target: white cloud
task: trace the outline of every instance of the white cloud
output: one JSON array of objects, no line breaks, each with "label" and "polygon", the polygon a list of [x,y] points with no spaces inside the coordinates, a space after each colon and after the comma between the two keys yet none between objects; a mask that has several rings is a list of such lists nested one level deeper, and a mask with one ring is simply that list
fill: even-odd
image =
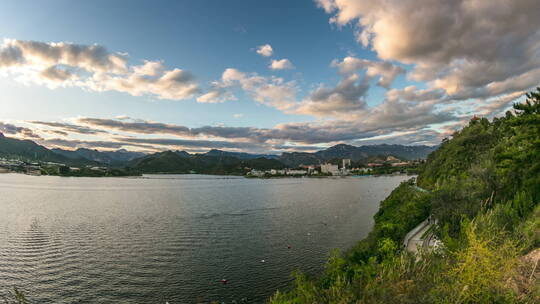
[{"label": "white cloud", "polygon": [[270,69],[275,70],[293,69],[294,67],[290,60],[286,59],[282,59],[278,60],[272,60],[272,61],[269,67]]},{"label": "white cloud", "polygon": [[23,82],[32,82],[49,86],[53,88],[60,86],[76,86],[95,91],[115,91],[124,92],[134,96],[150,95],[160,99],[182,100],[192,97],[200,91],[191,72],[176,68],[167,70],[161,61],[146,61],[141,65],[128,66],[127,61],[127,54],[111,53],[101,45],[82,45],[63,42],[56,43],[50,42],[25,41],[9,39],[5,39],[0,46],[0,70],[4,70],[14,76],[16,80]]},{"label": "white cloud", "polygon": [[256,52],[260,55],[266,57],[272,56],[273,52],[273,49],[271,45],[270,44],[266,44],[264,45],[258,46]]},{"label": "white cloud", "polygon": [[231,90],[238,87],[248,94],[249,97],[262,104],[276,108],[283,111],[288,110],[296,104],[296,100],[297,88],[295,82],[291,81],[287,82],[282,78],[272,76],[268,77],[261,76],[255,73],[245,73],[233,68],[227,68],[222,75],[221,80],[212,83],[213,88],[203,96],[209,99],[222,101],[236,99]]},{"label": "white cloud", "polygon": [[403,89],[391,89],[386,93],[386,97],[391,100],[403,99],[407,101],[418,101],[416,102],[439,100],[445,96],[444,90],[440,89],[419,89],[415,86],[408,86]]},{"label": "white cloud", "polygon": [[379,78],[377,84],[388,89],[396,77],[406,72],[403,68],[388,62],[366,60],[349,56],[344,58],[341,62],[335,60],[332,62],[332,66],[337,67],[340,73],[346,75],[357,72],[359,70],[365,70],[367,78]]},{"label": "white cloud", "polygon": [[222,103],[226,101],[235,100],[237,99],[232,93],[225,88],[216,86],[209,91],[199,96],[196,100],[201,103]]},{"label": "white cloud", "polygon": [[238,119],[239,118],[245,117],[244,116],[244,114],[240,113],[235,113],[237,114],[233,114],[233,117]]}]

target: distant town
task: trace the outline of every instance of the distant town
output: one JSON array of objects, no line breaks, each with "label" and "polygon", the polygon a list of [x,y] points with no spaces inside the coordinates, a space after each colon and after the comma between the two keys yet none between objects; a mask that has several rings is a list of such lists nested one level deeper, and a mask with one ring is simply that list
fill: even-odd
[{"label": "distant town", "polygon": [[96,166],[88,165],[76,167],[60,163],[50,162],[30,162],[18,159],[6,158],[0,158],[0,173],[21,173],[36,176],[44,175],[63,176],[87,176],[91,177],[116,176],[141,175],[136,172],[127,171],[123,169],[112,168],[101,166]]},{"label": "distant town", "polygon": [[261,170],[253,169],[246,174],[247,177],[251,177],[264,178],[294,176],[294,177],[309,176],[315,177],[330,176],[368,175],[391,174],[407,174],[415,173],[417,167],[425,160],[404,161],[392,156],[387,156],[386,158],[367,163],[365,166],[353,166],[351,159],[343,159],[334,161],[333,163],[329,162],[318,165],[301,165],[296,168]]}]

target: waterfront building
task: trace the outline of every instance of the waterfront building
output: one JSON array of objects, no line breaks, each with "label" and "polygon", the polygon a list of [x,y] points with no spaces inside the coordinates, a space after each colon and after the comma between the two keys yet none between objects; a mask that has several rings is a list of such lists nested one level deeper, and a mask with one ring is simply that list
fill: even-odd
[{"label": "waterfront building", "polygon": [[248,174],[248,175],[258,177],[263,177],[265,176],[265,172],[264,171],[260,171],[255,169],[252,169]]},{"label": "waterfront building", "polygon": [[351,165],[351,159],[343,159],[342,162],[342,168],[349,168]]},{"label": "waterfront building", "polygon": [[327,163],[321,165],[321,172],[324,173],[329,173],[333,175],[339,175],[340,173],[338,166],[339,165],[335,165]]},{"label": "waterfront building", "polygon": [[290,169],[292,170],[288,170],[286,174],[289,175],[305,175],[309,172],[305,170],[300,170]]}]

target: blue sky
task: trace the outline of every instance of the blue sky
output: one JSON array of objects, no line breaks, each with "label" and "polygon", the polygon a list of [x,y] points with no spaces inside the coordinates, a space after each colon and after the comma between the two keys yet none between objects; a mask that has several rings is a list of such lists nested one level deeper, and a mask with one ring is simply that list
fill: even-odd
[{"label": "blue sky", "polygon": [[[427,7],[423,16],[412,4],[406,5],[394,0],[384,4],[372,4],[363,0],[271,1],[197,1],[23,1],[3,1],[0,15],[0,91],[0,120],[2,124],[32,129],[33,138],[46,146],[144,149],[149,150],[180,149],[197,151],[206,149],[196,141],[215,141],[216,148],[222,143],[231,149],[272,152],[320,148],[338,143],[365,144],[384,142],[410,144],[435,144],[476,114],[492,116],[504,111],[534,84],[531,80],[540,66],[536,58],[518,58],[537,50],[538,46],[521,42],[512,54],[507,49],[525,34],[531,37],[538,35],[538,27],[513,24],[506,28],[485,28],[480,11],[460,6],[439,7],[423,0],[414,1],[418,7]],[[493,77],[474,81],[470,79],[488,66],[514,64],[520,60],[530,65],[529,70],[505,68],[505,72],[493,70]],[[173,132],[152,128],[150,133],[145,123],[196,129],[208,126],[214,128],[211,132]],[[32,122],[60,123],[98,129],[105,132],[89,133],[67,132],[67,127],[47,125]],[[453,48],[439,38],[467,40],[475,36],[487,45],[474,46],[475,41]],[[152,138],[156,143],[136,146],[121,141],[119,137]],[[473,20],[470,33],[450,30],[459,26],[460,18]],[[99,51],[74,58],[72,45],[86,51],[94,45],[101,47]],[[146,62],[160,64],[151,74],[138,72]],[[533,19],[521,6],[509,4],[511,12]],[[273,51],[269,57],[257,53],[258,47],[269,44]],[[287,60],[281,69],[269,69],[273,60]],[[442,17],[450,15],[445,33],[439,27]],[[179,145],[160,144],[165,139],[180,139]],[[157,81],[169,71],[176,77],[172,80]],[[59,57],[45,57],[44,47],[50,52],[60,52]],[[509,38],[501,42],[490,38],[494,35],[503,35]],[[8,54],[15,49],[18,57],[14,61]],[[84,118],[102,119],[90,125]],[[231,135],[230,127],[243,134]],[[14,136],[22,137],[30,135],[13,132]],[[484,48],[496,49],[488,54]]]},{"label": "blue sky", "polygon": [[[138,64],[145,60],[163,60],[168,67],[177,67],[196,72],[197,78],[204,83],[212,81],[226,69],[232,67],[242,70],[268,75],[272,74],[297,79],[307,92],[312,84],[336,82],[338,77],[329,64],[333,59],[345,57],[350,53],[362,53],[364,57],[374,57],[355,43],[350,26],[339,29],[328,25],[328,16],[309,1],[166,1],[159,3],[144,1],[98,1],[94,2],[54,1],[46,5],[38,5],[34,2],[7,1],[7,8],[0,12],[0,37],[39,41],[67,41],[80,44],[98,44],[106,46],[111,52],[128,52],[132,64]],[[156,104],[151,97],[139,98],[116,93],[86,94],[78,89],[59,90],[48,92],[42,88],[19,88],[15,85],[7,86],[2,81],[2,88],[14,93],[10,99],[17,100],[25,99],[37,107],[44,102],[53,105],[40,113],[26,113],[20,110],[1,119],[57,119],[84,114],[95,116],[107,116],[126,115],[196,126],[221,123],[270,127],[278,123],[298,120],[307,121],[311,117],[301,116],[289,117],[276,110],[262,107],[247,100],[219,105],[202,105],[192,101],[167,101]],[[271,73],[267,68],[269,60],[258,55],[255,51],[255,47],[269,43],[275,50],[276,56],[289,58],[297,69]],[[239,113],[245,114],[242,119],[234,119],[233,115]],[[68,105],[64,100],[71,100]],[[90,108],[84,105],[93,104]]]}]

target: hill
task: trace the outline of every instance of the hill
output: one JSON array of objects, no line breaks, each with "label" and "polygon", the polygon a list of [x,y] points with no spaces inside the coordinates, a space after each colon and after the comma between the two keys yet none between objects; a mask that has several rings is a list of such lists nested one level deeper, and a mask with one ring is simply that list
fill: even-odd
[{"label": "hill", "polygon": [[112,165],[120,166],[136,158],[144,157],[147,154],[140,152],[133,152],[122,149],[115,151],[100,151],[93,149],[81,148],[74,150],[67,150],[55,148],[50,150],[55,153],[64,156],[70,159],[84,159],[105,164]]},{"label": "hill", "polygon": [[[286,292],[277,292],[269,302],[274,304],[293,303],[540,303],[540,269],[538,269],[540,244],[540,87],[536,92],[528,93],[527,103],[514,105],[515,113],[507,112],[506,116],[489,121],[484,118],[473,118],[467,126],[442,143],[438,149],[429,155],[417,178],[418,189],[413,180],[403,183],[384,200],[374,218],[374,227],[368,237],[344,253],[333,255],[328,262],[326,272],[318,279],[309,279],[301,273],[296,275],[295,288]],[[404,250],[401,244],[407,232],[429,217],[436,221],[432,231],[444,244],[436,249],[422,250],[418,256]]]},{"label": "hill", "polygon": [[354,162],[366,162],[370,157],[377,156],[393,156],[405,160],[422,159],[426,158],[428,154],[434,151],[438,147],[426,146],[417,146],[389,145],[385,144],[377,145],[355,146],[344,144],[339,144],[326,149],[312,153],[302,152],[296,152],[284,153],[277,159],[287,165],[294,167],[301,164],[308,165],[320,164],[335,159],[342,159],[346,158],[350,159]]},{"label": "hill", "polygon": [[210,156],[203,154],[191,154],[181,151],[167,151],[152,154],[132,161],[127,165],[132,169],[140,171],[144,173],[175,173],[180,174],[185,173],[218,174],[231,174],[242,175],[251,169],[266,170],[274,168],[284,168],[284,165],[275,159],[268,159],[263,157],[250,159],[241,159],[231,156]]},{"label": "hill", "polygon": [[21,140],[13,138],[9,138],[0,133],[0,156],[8,158],[16,158],[21,160],[30,161],[56,162],[61,163],[82,163],[86,161],[81,158],[69,158],[58,154],[30,140]]},{"label": "hill", "polygon": [[276,155],[270,154],[254,154],[242,152],[233,152],[225,151],[214,149],[213,149],[203,154],[209,156],[228,156],[235,157],[239,159],[252,159],[259,158],[276,159],[280,156]]}]

